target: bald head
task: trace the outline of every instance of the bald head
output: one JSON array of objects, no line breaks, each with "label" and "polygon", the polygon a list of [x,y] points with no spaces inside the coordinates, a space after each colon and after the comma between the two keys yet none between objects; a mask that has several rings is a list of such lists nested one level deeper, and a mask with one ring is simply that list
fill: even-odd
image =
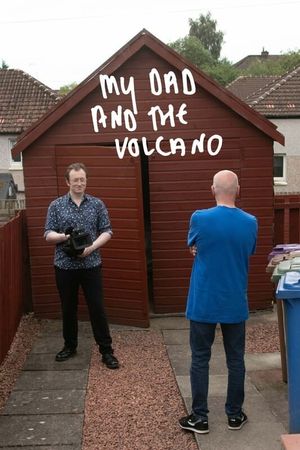
[{"label": "bald head", "polygon": [[237,175],[233,172],[228,170],[223,170],[218,172],[214,175],[213,182],[212,191],[216,199],[217,203],[221,203],[230,206],[234,205],[236,197],[239,191],[239,186],[238,179]]}]

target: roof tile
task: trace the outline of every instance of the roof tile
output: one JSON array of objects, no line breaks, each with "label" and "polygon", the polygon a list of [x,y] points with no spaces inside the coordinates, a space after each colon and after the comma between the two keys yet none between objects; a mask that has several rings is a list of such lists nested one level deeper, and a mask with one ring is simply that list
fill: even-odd
[{"label": "roof tile", "polygon": [[300,66],[284,75],[261,94],[250,100],[249,105],[262,114],[267,116],[278,117],[286,116],[291,117],[291,116],[298,117],[300,116]]},{"label": "roof tile", "polygon": [[248,75],[250,76],[240,76],[230,83],[227,87],[231,92],[241,99],[247,102],[246,99],[250,96],[255,95],[256,92],[263,92],[269,85],[274,83],[280,76],[254,76]]},{"label": "roof tile", "polygon": [[60,98],[56,91],[52,90],[48,87],[31,76],[21,70],[13,69],[0,69],[0,133],[21,133],[44,114],[48,110],[60,100]]},{"label": "roof tile", "polygon": [[250,106],[257,111],[267,117],[300,117],[300,65],[298,67],[280,77],[276,76],[272,77],[263,77],[247,76],[239,77],[231,83],[227,87],[232,93],[246,102]]}]

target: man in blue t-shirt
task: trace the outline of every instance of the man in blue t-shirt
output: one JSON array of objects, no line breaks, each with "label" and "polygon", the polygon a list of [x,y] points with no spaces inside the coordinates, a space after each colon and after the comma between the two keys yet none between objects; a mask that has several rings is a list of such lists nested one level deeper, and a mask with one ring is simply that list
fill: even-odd
[{"label": "man in blue t-shirt", "polygon": [[195,211],[191,217],[188,238],[188,246],[195,257],[192,270],[188,295],[186,315],[190,322],[190,342],[192,357],[190,375],[192,395],[192,411],[190,415],[179,420],[181,428],[203,434],[209,432],[208,421],[208,402],[209,362],[217,323],[221,326],[228,370],[228,385],[225,409],[228,419],[228,429],[239,430],[247,421],[247,415],[243,412],[245,371],[244,355],[245,351],[245,322],[249,315],[247,293],[249,257],[255,252],[257,233],[257,219],[235,206],[235,200],[239,192],[238,176],[233,172],[224,170],[215,174],[211,189],[216,201],[216,206],[209,209]]}]

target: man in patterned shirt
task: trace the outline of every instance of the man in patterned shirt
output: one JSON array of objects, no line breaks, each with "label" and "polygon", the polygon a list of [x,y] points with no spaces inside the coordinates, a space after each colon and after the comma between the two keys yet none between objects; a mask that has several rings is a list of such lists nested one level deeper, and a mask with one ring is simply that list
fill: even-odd
[{"label": "man in patterned shirt", "polygon": [[[64,361],[75,355],[78,342],[78,328],[77,311],[79,286],[81,286],[87,303],[94,337],[102,357],[102,361],[109,369],[115,369],[119,367],[118,359],[113,355],[112,341],[104,308],[103,299],[101,271],[101,257],[98,250],[102,247],[111,239],[112,233],[111,226],[107,210],[103,202],[98,198],[85,194],[87,182],[87,169],[82,163],[74,163],[67,168],[65,177],[69,190],[67,194],[55,200],[49,205],[45,228],[45,240],[56,245],[54,263],[56,282],[61,301],[62,311],[64,347],[56,356],[56,361]],[[71,257],[65,249],[66,243],[69,239],[68,229],[83,230],[91,236],[92,244],[86,247],[81,254]]]}]

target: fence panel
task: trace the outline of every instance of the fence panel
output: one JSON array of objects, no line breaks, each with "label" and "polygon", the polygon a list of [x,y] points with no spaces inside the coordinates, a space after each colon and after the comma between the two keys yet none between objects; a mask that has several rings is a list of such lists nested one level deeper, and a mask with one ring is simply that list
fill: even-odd
[{"label": "fence panel", "polygon": [[28,307],[28,299],[30,294],[28,282],[28,250],[27,248],[25,210],[22,210],[12,219],[0,228],[0,363],[3,361],[9,349],[19,324],[22,315]]},{"label": "fence panel", "polygon": [[275,214],[274,233],[274,244],[300,243],[300,195],[276,195],[274,201]]}]

